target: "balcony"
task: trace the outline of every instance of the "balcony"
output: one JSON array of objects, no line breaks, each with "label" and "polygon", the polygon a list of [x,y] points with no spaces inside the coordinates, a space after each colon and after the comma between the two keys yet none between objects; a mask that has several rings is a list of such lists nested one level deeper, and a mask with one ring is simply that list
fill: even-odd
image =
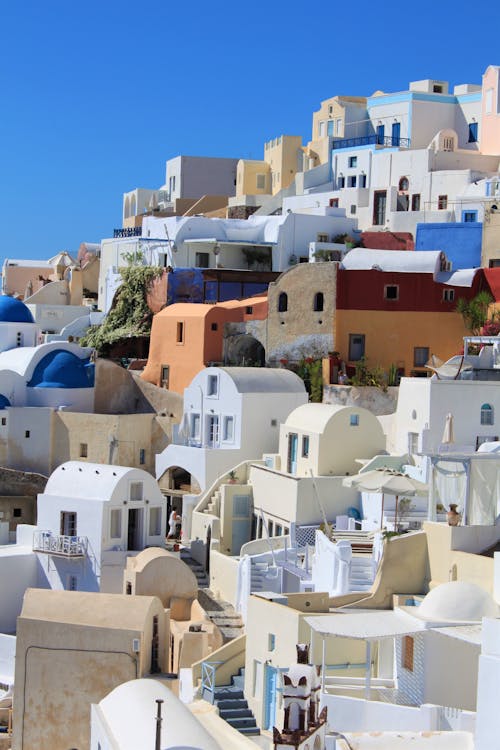
[{"label": "balcony", "polygon": [[86,556],[88,543],[87,537],[77,536],[56,535],[49,531],[38,531],[34,533],[33,542],[33,551],[66,558],[80,558]]},{"label": "balcony", "polygon": [[142,226],[138,226],[136,227],[130,227],[115,229],[113,231],[113,238],[117,238],[140,237],[142,234]]},{"label": "balcony", "polygon": [[333,150],[352,148],[368,145],[372,145],[384,147],[389,147],[410,148],[410,139],[399,137],[394,137],[388,136],[382,137],[374,134],[372,135],[338,140],[334,141],[332,146]]}]

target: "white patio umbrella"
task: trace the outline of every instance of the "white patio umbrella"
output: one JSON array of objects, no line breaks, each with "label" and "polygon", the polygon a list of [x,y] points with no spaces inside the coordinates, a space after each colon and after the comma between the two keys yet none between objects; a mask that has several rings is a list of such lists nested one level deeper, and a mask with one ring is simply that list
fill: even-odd
[{"label": "white patio umbrella", "polygon": [[397,521],[397,516],[398,498],[402,495],[406,496],[425,495],[428,491],[428,485],[417,480],[405,474],[385,468],[379,468],[352,476],[346,477],[343,481],[343,485],[347,487],[356,487],[359,491],[372,492],[382,492],[381,528],[382,526],[384,503],[384,494],[396,495],[395,514],[395,525]]}]

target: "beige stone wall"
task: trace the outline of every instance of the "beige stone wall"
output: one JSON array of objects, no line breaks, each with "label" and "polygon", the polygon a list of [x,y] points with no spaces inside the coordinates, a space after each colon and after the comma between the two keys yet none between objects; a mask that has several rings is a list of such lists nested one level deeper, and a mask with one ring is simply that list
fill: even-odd
[{"label": "beige stone wall", "polygon": [[[87,626],[49,620],[57,620],[57,612],[47,612],[47,619],[19,618],[17,630],[13,750],[39,750],[44,747],[53,750],[67,750],[71,748],[88,748],[90,744],[90,704],[99,702],[113,689],[124,682],[148,674],[150,667],[152,622],[153,614],[159,617],[161,667],[166,671],[168,664],[168,635],[164,613],[158,600],[151,607],[140,628],[120,627],[119,613],[114,621],[98,614],[96,593],[96,614],[94,626]],[[140,641],[140,655],[136,654],[133,649],[134,638]],[[86,599],[84,606],[91,606],[91,601]],[[65,596],[73,596],[73,592],[65,592]],[[130,599],[130,607],[135,603]]]},{"label": "beige stone wall", "polygon": [[[268,297],[267,359],[271,362],[277,362],[282,358],[286,358],[291,362],[310,356],[316,359],[326,355],[334,347],[333,330],[336,302],[337,262],[298,264],[283,274],[273,283],[269,284]],[[286,293],[288,301],[288,308],[286,312],[279,312],[278,307],[280,293]],[[314,312],[314,300],[317,293],[323,293],[323,310]]]},{"label": "beige stone wall", "polygon": [[265,143],[264,152],[264,161],[270,166],[271,172],[271,193],[274,195],[291,184],[298,170],[302,165],[299,161],[299,154],[301,163],[302,149],[302,138],[299,136],[289,136],[283,135]]},{"label": "beige stone wall", "polygon": [[482,249],[481,264],[485,269],[489,267],[490,260],[500,260],[500,210],[491,212],[491,205],[496,205],[500,208],[499,202],[492,199],[489,205],[485,204],[485,219],[483,223]]},{"label": "beige stone wall", "polygon": [[[9,523],[9,531],[14,532],[18,524],[25,524],[34,525],[36,522],[36,497],[32,496],[8,496],[2,495],[0,498],[0,521]],[[15,510],[21,513],[15,515]]]}]

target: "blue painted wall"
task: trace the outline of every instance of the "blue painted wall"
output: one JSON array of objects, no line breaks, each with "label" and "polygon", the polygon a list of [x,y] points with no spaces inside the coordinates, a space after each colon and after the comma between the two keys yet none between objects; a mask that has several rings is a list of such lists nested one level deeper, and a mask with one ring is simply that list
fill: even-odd
[{"label": "blue painted wall", "polygon": [[455,223],[426,223],[417,224],[415,250],[438,250],[443,251],[452,263],[453,270],[477,267],[481,265],[482,222],[457,222]]}]

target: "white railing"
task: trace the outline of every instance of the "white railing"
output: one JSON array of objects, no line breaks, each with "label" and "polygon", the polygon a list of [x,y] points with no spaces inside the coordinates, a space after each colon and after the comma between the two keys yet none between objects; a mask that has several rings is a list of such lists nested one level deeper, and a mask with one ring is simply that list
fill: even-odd
[{"label": "white railing", "polygon": [[88,541],[87,537],[79,536],[56,535],[49,531],[38,531],[34,533],[33,542],[33,551],[68,557],[84,557],[87,553]]}]

